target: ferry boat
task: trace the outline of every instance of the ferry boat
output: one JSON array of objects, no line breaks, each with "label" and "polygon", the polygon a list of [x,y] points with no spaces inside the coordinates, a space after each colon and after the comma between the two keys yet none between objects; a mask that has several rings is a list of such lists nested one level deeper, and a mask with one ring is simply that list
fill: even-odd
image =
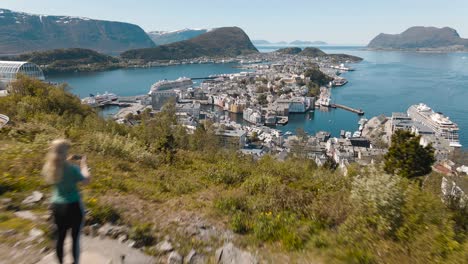
[{"label": "ferry boat", "polygon": [[81,99],[82,104],[86,104],[90,106],[95,107],[101,106],[112,102],[117,100],[118,99],[117,95],[113,93],[108,93],[107,91],[103,94],[99,94],[99,93],[96,95],[90,94],[90,96],[82,99],[82,101]]},{"label": "ferry boat", "polygon": [[338,77],[336,78],[332,81],[333,85],[334,86],[336,87],[343,86],[349,82],[344,78],[340,77]]},{"label": "ferry boat", "polygon": [[462,146],[459,141],[459,128],[457,124],[453,122],[446,116],[439,112],[434,112],[428,105],[421,103],[419,104],[410,106],[407,112],[409,117],[416,121],[420,122],[433,130],[437,136],[447,139],[450,143],[450,147],[460,147]]}]

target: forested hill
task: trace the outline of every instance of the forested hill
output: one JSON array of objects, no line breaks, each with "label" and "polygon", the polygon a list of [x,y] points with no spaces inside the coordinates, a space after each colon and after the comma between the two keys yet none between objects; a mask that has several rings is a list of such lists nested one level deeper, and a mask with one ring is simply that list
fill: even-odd
[{"label": "forested hill", "polygon": [[121,57],[125,59],[139,59],[147,61],[188,59],[206,56],[213,57],[234,57],[239,55],[255,53],[258,51],[252,43],[246,33],[241,29],[237,27],[225,27],[223,28],[218,28],[188,40],[178,42],[160,46],[153,48],[129,50],[121,54]]},{"label": "forested hill", "polygon": [[57,49],[53,50],[27,53],[15,56],[8,56],[0,57],[1,60],[22,61],[26,61],[34,63],[40,66],[46,74],[50,73],[78,71],[94,71],[105,70],[119,67],[123,65],[120,59],[91,50],[87,49],[72,48],[70,49]]}]

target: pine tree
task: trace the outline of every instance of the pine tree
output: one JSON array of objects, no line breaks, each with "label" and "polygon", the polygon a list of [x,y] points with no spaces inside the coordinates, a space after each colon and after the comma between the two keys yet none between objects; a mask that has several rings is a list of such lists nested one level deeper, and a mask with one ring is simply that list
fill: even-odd
[{"label": "pine tree", "polygon": [[417,136],[408,131],[398,129],[392,137],[392,143],[387,154],[384,156],[384,168],[386,172],[404,177],[410,178],[425,175],[431,172],[431,165],[435,162],[433,145],[430,145],[424,147],[420,145],[420,140],[421,136]]}]

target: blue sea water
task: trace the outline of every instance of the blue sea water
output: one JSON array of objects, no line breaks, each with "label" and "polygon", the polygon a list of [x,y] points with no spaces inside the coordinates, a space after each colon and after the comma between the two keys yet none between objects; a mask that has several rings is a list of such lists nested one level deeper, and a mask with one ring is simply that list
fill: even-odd
[{"label": "blue sea water", "polygon": [[[468,53],[426,53],[386,51],[371,51],[365,50],[361,47],[347,46],[322,46],[321,49],[328,53],[344,53],[358,56],[365,58],[363,62],[351,66],[357,70],[341,75],[350,81],[346,86],[332,89],[332,102],[363,109],[367,118],[382,114],[389,115],[393,112],[405,112],[410,105],[424,102],[430,106],[436,111],[444,113],[460,126],[461,143],[468,148]],[[240,72],[238,68],[232,68],[233,64],[197,64],[145,69],[125,69],[95,73],[82,73],[48,76],[48,80],[58,82],[69,82],[73,92],[82,97],[92,93],[108,91],[124,96],[142,94],[147,92],[152,83],[164,79],[175,79],[181,76],[194,77],[204,77],[212,74]],[[356,131],[359,117],[355,114],[339,109],[332,109],[327,112],[318,111],[305,114],[290,115],[288,126],[278,127],[282,130],[294,132],[297,127],[301,127],[311,134],[321,130],[331,131],[334,136],[339,135],[340,130]],[[280,48],[274,46],[258,47],[261,52],[269,52]]]}]

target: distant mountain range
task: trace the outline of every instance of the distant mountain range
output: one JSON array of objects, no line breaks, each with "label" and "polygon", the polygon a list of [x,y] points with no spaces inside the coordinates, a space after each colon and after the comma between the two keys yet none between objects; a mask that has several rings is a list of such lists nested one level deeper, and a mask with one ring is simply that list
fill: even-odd
[{"label": "distant mountain range", "polygon": [[151,48],[130,50],[121,54],[121,57],[125,59],[135,59],[147,61],[168,60],[188,59],[206,56],[215,57],[231,57],[246,54],[257,53],[258,51],[250,40],[247,34],[241,29],[237,27],[225,27],[214,29],[191,39]]},{"label": "distant mountain range", "polygon": [[127,23],[106,21],[75,17],[63,16],[36,15],[13,11],[5,9],[0,9],[0,54],[17,54],[26,52],[46,50],[61,48],[86,48],[106,53],[119,53],[129,49],[155,47],[155,44],[139,26]]},{"label": "distant mountain range", "polygon": [[252,40],[252,43],[256,45],[294,45],[298,46],[315,45],[327,45],[329,44],[323,41],[308,41],[296,40],[292,42],[289,43],[284,41],[278,42],[270,42],[266,40]]},{"label": "distant mountain range", "polygon": [[182,29],[182,30],[167,32],[169,31],[152,31],[147,33],[156,45],[163,45],[181,41],[190,39],[196,37],[209,31],[211,29]]},{"label": "distant mountain range", "polygon": [[456,30],[448,27],[441,28],[431,27],[412,27],[400,34],[387,34],[381,33],[368,44],[368,48],[377,49],[386,49],[409,50],[438,50],[445,51],[468,50],[468,39],[462,39]]}]

